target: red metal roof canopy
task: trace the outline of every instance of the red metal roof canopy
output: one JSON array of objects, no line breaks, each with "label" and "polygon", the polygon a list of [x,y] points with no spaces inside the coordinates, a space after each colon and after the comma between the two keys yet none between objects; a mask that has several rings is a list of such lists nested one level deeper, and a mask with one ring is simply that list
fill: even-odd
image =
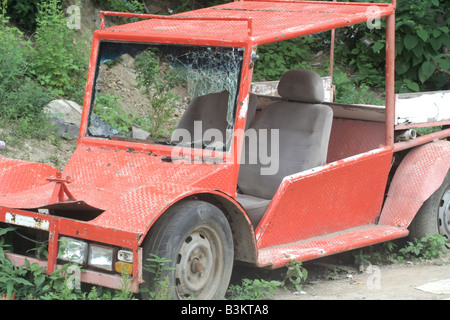
[{"label": "red metal roof canopy", "polygon": [[[165,43],[180,39],[216,43],[243,43],[249,40],[257,45],[319,32],[374,19],[374,11],[380,17],[390,16],[394,11],[394,6],[389,3],[363,3],[312,1],[287,1],[280,0],[258,1],[246,0],[248,1],[239,1],[169,16],[147,15],[135,15],[147,20],[108,28],[98,32],[105,36],[115,34],[113,37],[131,33],[140,37],[148,37],[162,39]],[[122,15],[117,13],[105,13],[109,15]]]}]

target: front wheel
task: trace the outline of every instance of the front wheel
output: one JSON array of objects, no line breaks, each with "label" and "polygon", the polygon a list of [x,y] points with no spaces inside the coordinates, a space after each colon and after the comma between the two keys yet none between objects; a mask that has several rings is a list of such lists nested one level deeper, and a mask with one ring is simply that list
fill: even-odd
[{"label": "front wheel", "polygon": [[410,237],[413,238],[420,239],[427,234],[431,235],[435,234],[439,234],[447,238],[447,243],[450,243],[450,172],[449,170],[440,188],[436,190],[430,198],[426,200],[409,227],[410,233]]},{"label": "front wheel", "polygon": [[[155,285],[155,282],[162,282],[166,281],[168,298],[177,299],[219,299],[225,295],[230,280],[234,257],[232,235],[228,222],[224,215],[218,208],[207,202],[194,200],[183,202],[172,207],[159,219],[151,229],[144,245],[143,258],[145,268],[145,261],[150,254],[166,260],[168,264],[155,280],[155,273],[144,271],[143,277],[145,288],[152,292],[161,290],[160,286]],[[142,298],[148,298],[148,293],[144,293]]]}]

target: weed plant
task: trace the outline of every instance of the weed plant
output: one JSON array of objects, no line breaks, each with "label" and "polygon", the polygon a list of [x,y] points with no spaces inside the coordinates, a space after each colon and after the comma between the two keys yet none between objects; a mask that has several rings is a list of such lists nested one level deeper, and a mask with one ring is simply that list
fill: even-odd
[{"label": "weed plant", "polygon": [[420,239],[414,239],[406,241],[406,243],[399,248],[398,243],[390,241],[379,245],[371,246],[361,249],[353,251],[356,265],[365,265],[369,264],[382,265],[388,263],[394,263],[398,262],[403,263],[407,261],[422,261],[436,259],[440,258],[443,254],[447,252],[446,245],[447,240],[444,236],[437,234],[432,235],[427,235]]},{"label": "weed plant", "polygon": [[30,55],[30,72],[37,80],[41,85],[51,90],[56,95],[80,102],[82,99],[84,86],[86,79],[88,56],[88,48],[86,44],[82,39],[77,40],[76,31],[67,27],[67,19],[61,9],[58,0],[42,0],[39,9],[39,14],[37,18],[37,25],[34,48]]}]

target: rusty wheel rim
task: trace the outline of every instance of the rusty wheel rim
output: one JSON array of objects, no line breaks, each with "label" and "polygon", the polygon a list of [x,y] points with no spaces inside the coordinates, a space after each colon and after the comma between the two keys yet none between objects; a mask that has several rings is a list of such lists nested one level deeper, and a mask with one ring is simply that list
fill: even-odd
[{"label": "rusty wheel rim", "polygon": [[183,242],[178,253],[175,269],[175,280],[177,296],[181,298],[211,299],[218,285],[213,279],[219,279],[224,267],[223,252],[222,244],[216,231],[208,226],[200,226],[193,230]]}]

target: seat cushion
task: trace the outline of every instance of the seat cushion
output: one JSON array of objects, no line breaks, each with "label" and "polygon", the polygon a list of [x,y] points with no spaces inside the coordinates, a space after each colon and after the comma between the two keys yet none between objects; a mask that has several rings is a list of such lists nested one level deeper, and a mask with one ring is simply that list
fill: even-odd
[{"label": "seat cushion", "polygon": [[315,104],[319,104],[324,101],[325,93],[321,77],[313,71],[307,70],[290,70],[284,74],[279,83],[277,88],[279,95],[285,99],[289,100]]},{"label": "seat cushion", "polygon": [[[264,199],[271,199],[277,190],[283,178],[290,175],[325,164],[333,115],[331,107],[318,104],[309,104],[297,102],[277,101],[267,106],[260,114],[246,134],[240,168],[238,184],[242,193]],[[261,145],[267,146],[266,150],[261,149]],[[265,130],[267,135],[260,134]]]},{"label": "seat cushion", "polygon": [[242,194],[237,194],[237,200],[246,211],[253,225],[256,227],[259,223],[270,203],[272,201],[264,199]]},{"label": "seat cushion", "polygon": [[[172,142],[176,143],[180,142],[180,138],[185,137],[188,132],[190,136],[191,141],[182,141],[185,143],[192,142],[198,140],[203,140],[204,134],[208,129],[216,129],[218,134],[221,135],[219,141],[225,144],[226,138],[227,118],[228,100],[229,94],[226,90],[218,93],[213,93],[203,96],[193,98],[180,120],[175,130],[172,135]],[[197,128],[194,126],[200,126]]]},{"label": "seat cushion", "polygon": [[[183,114],[174,131],[171,138],[172,143],[177,144],[182,144],[188,146],[195,141],[201,148],[202,144],[208,145],[212,142],[216,143],[226,144],[229,137],[227,135],[228,121],[227,123],[228,103],[229,95],[227,91],[212,93],[206,95],[193,98],[186,110]],[[257,96],[251,93],[249,97],[246,126],[245,129],[247,129],[255,116],[257,105]]]}]

